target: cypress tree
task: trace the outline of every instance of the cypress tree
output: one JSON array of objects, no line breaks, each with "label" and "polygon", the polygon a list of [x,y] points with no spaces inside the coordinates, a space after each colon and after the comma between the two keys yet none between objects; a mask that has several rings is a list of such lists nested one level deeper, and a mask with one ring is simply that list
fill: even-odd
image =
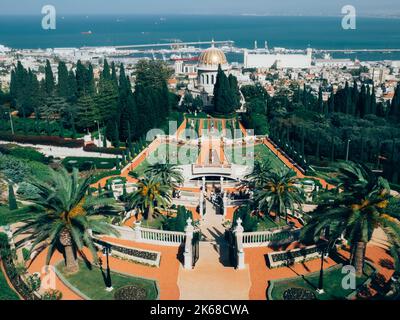
[{"label": "cypress tree", "polygon": [[55,82],[54,77],[50,63],[50,61],[48,60],[46,60],[45,73],[45,91],[48,96],[52,95],[54,91],[55,87]]},{"label": "cypress tree", "polygon": [[317,108],[318,112],[323,113],[324,113],[324,106],[323,97],[322,86],[319,87],[318,98],[318,106]]},{"label": "cypress tree", "polygon": [[228,78],[230,88],[233,99],[233,109],[235,110],[241,107],[241,97],[239,88],[237,78],[231,74],[230,74]]},{"label": "cypress tree", "polygon": [[217,76],[216,83],[214,87],[214,108],[217,113],[224,114],[231,114],[234,110],[234,100],[227,76],[226,76],[224,71],[222,69],[219,65]]},{"label": "cypress tree", "polygon": [[76,70],[76,77],[77,97],[79,98],[83,96],[88,94],[87,89],[87,78],[86,80],[88,73],[86,67],[84,66],[80,60],[78,60]]},{"label": "cypress tree", "polygon": [[106,58],[104,61],[102,74],[102,78],[107,81],[110,80],[111,80],[111,70],[107,60]]},{"label": "cypress tree", "polygon": [[60,97],[68,98],[69,96],[69,78],[68,80],[69,75],[65,62],[61,61],[60,61],[58,65],[58,75],[57,92]]},{"label": "cypress tree", "polygon": [[363,118],[365,116],[366,100],[366,88],[364,83],[361,87],[361,89],[358,101],[358,105],[357,110],[358,108],[358,114],[360,118]]},{"label": "cypress tree", "polygon": [[93,96],[95,93],[95,86],[94,73],[92,64],[89,64],[86,75],[85,84],[87,94]]},{"label": "cypress tree", "polygon": [[73,70],[70,70],[68,74],[68,90],[67,97],[68,101],[73,102],[73,103],[77,101],[77,94],[78,96],[77,89],[77,81],[75,73],[74,74]]},{"label": "cypress tree", "polygon": [[8,188],[8,199],[9,209],[10,211],[18,209],[18,207],[13,187],[11,183],[9,183]]},{"label": "cypress tree", "polygon": [[400,82],[399,82],[395,90],[395,93],[390,106],[389,116],[395,118],[396,120],[400,120]]},{"label": "cypress tree", "polygon": [[116,71],[116,67],[114,62],[112,62],[111,67],[111,80],[114,86],[117,87],[118,87],[118,80]]},{"label": "cypress tree", "polygon": [[353,86],[351,92],[351,103],[350,114],[354,116],[356,113],[358,103],[359,95],[358,86],[356,81],[354,81]]}]

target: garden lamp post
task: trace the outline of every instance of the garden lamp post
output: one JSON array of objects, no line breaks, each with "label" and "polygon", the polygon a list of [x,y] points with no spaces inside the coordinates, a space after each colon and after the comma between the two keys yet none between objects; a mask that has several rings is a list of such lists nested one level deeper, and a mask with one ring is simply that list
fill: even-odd
[{"label": "garden lamp post", "polygon": [[11,128],[11,131],[13,135],[15,134],[14,129],[14,127],[11,113],[10,111],[8,112],[9,116]]},{"label": "garden lamp post", "polygon": [[109,256],[111,253],[111,247],[106,245],[103,249],[103,256],[106,256],[106,261],[107,267],[105,279],[106,289],[106,291],[110,292],[113,290],[111,276],[109,264]]},{"label": "garden lamp post", "polygon": [[328,239],[332,239],[330,236],[329,227],[327,227],[322,230],[321,234],[327,241],[326,246],[324,245],[321,246],[321,258],[320,271],[318,287],[316,290],[318,294],[322,294],[325,292],[323,288],[324,266],[324,259],[326,254],[329,253],[331,247],[335,242],[334,240],[332,241]]},{"label": "garden lamp post", "polygon": [[346,162],[349,161],[349,157],[350,145],[351,139],[348,139],[347,142],[346,157]]},{"label": "garden lamp post", "polygon": [[325,292],[323,288],[324,267],[324,258],[326,253],[327,247],[321,247],[321,261],[320,270],[319,281],[317,290],[316,290],[318,294],[322,294]]},{"label": "garden lamp post", "polygon": [[99,147],[101,147],[102,139],[100,130],[100,126],[99,121],[95,120],[95,123],[97,123],[98,130],[99,136]]}]

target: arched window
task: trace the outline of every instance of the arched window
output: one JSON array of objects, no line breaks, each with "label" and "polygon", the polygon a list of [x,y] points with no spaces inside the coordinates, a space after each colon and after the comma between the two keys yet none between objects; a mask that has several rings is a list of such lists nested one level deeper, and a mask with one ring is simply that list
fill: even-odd
[{"label": "arched window", "polygon": [[211,84],[213,84],[214,86],[215,82],[215,77],[213,74],[211,77]]},{"label": "arched window", "polygon": [[207,82],[207,86],[209,83],[209,75],[206,75]]}]

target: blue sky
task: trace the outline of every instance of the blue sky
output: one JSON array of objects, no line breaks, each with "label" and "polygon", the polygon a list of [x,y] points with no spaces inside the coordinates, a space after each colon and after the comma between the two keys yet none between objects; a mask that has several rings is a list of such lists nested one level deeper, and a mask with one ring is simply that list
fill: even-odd
[{"label": "blue sky", "polygon": [[0,14],[40,14],[42,5],[51,4],[55,6],[59,14],[171,14],[175,13],[180,14],[250,14],[273,15],[340,15],[342,6],[350,4],[356,7],[359,15],[388,15],[395,14],[400,16],[400,0],[365,0],[0,0]]}]

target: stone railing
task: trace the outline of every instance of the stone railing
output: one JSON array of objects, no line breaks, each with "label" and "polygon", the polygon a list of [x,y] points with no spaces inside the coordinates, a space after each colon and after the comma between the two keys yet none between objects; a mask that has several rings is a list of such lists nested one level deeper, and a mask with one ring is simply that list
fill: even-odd
[{"label": "stone railing", "polygon": [[182,244],[185,240],[185,233],[181,232],[167,231],[147,228],[143,228],[140,222],[136,222],[134,228],[117,226],[113,226],[119,233],[118,239],[133,241],[140,243],[146,243],[164,246],[178,246]]},{"label": "stone railing", "polygon": [[205,166],[197,165],[192,165],[192,174],[195,175],[210,175],[214,174],[221,175],[221,174],[230,175],[232,174],[232,167],[229,165],[209,165]]},{"label": "stone railing", "polygon": [[254,232],[243,232],[242,238],[243,246],[246,248],[274,245],[283,245],[291,243],[298,240],[300,235],[300,229],[292,229],[285,227],[287,228],[280,228],[275,230],[271,230]]},{"label": "stone railing", "polygon": [[152,229],[148,229],[140,227],[139,228],[136,226],[134,231],[138,236],[136,239],[136,241],[144,243],[156,244],[161,245],[178,246],[182,244],[185,240],[185,233],[181,232],[167,231]]}]

